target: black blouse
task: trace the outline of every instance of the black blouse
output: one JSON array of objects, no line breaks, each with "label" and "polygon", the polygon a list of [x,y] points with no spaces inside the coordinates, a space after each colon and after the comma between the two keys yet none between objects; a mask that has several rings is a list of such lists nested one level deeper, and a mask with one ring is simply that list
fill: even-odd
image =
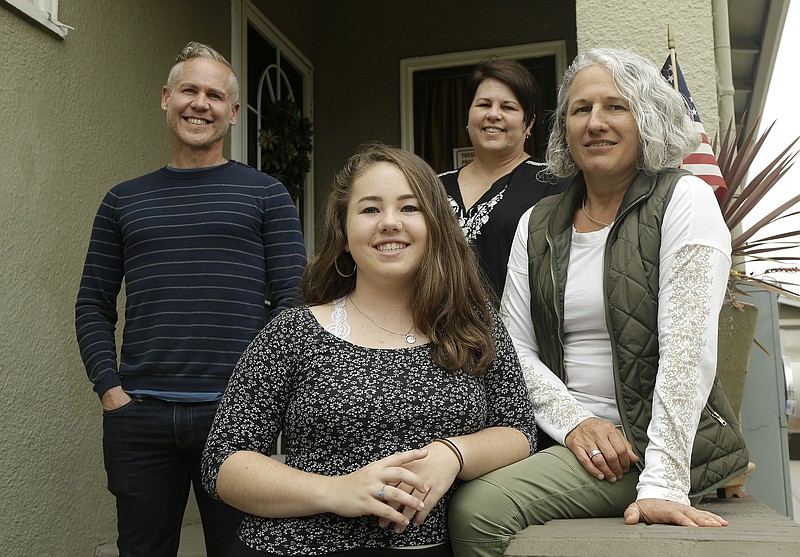
[{"label": "black blouse", "polygon": [[440,178],[445,187],[451,205],[469,243],[475,248],[482,270],[499,301],[504,288],[508,260],[515,231],[522,214],[544,197],[562,192],[566,186],[565,180],[546,182],[537,176],[545,167],[545,163],[529,158],[518,166],[511,172],[497,180],[485,194],[469,210],[465,208],[458,182],[459,173],[463,168],[440,174]]}]

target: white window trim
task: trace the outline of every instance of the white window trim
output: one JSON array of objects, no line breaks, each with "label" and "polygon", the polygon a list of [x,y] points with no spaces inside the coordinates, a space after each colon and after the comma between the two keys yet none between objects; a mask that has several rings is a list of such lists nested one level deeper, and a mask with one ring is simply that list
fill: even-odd
[{"label": "white window trim", "polygon": [[459,52],[437,55],[402,59],[400,63],[401,98],[401,146],[407,150],[414,152],[414,120],[413,75],[416,71],[467,65],[473,65],[490,57],[517,59],[531,58],[548,55],[555,56],[556,81],[558,85],[566,68],[566,42],[562,40],[555,41],[535,43],[505,47]]},{"label": "white window trim", "polygon": [[69,30],[75,29],[63,23],[58,20],[58,0],[0,0],[0,2],[5,2],[41,26],[54,33],[60,38],[65,38]]}]

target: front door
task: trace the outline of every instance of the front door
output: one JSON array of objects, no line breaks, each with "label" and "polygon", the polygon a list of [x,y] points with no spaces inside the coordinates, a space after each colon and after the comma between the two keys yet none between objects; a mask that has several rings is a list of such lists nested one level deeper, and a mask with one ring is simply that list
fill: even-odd
[{"label": "front door", "polygon": [[[273,154],[265,152],[265,132],[275,117],[292,119],[287,107],[296,106],[302,118],[312,121],[312,65],[260,11],[248,1],[244,0],[240,4],[234,3],[234,7],[242,7],[239,14],[234,13],[233,48],[232,63],[240,80],[240,128],[235,130],[232,139],[232,157],[258,169],[268,171],[267,162]],[[293,184],[286,183],[297,203],[308,253],[313,253],[314,226],[313,219],[313,152],[305,179]],[[293,119],[294,126],[291,134],[294,141],[301,141],[298,137],[303,136],[306,128]],[[280,137],[275,141],[284,142],[286,138]]]}]

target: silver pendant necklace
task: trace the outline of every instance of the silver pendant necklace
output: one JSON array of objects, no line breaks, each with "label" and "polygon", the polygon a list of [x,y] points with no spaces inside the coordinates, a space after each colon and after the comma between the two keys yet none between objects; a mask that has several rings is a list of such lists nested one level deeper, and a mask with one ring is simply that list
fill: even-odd
[{"label": "silver pendant necklace", "polygon": [[380,329],[388,333],[398,336],[404,337],[406,343],[410,345],[415,344],[417,340],[416,336],[411,332],[414,328],[413,324],[407,333],[398,333],[387,329],[383,327],[377,323],[370,317],[361,310],[355,303],[352,298],[348,294],[347,298],[353,306],[361,315],[365,317],[374,325]]},{"label": "silver pendant necklace", "polygon": [[598,225],[605,227],[611,226],[614,223],[606,223],[598,220],[594,218],[589,215],[585,208],[586,196],[585,196],[582,202],[582,210],[585,216],[592,222]]}]

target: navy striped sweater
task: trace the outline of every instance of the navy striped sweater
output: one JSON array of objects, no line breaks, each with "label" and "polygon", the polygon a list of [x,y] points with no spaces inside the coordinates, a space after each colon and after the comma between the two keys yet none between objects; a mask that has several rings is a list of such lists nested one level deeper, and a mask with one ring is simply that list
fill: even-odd
[{"label": "navy striped sweater", "polygon": [[[305,250],[296,208],[282,183],[241,163],[231,161],[220,166],[188,172],[165,168],[116,186],[107,193],[95,218],[76,305],[76,330],[79,347],[89,377],[100,397],[110,388],[121,384],[126,390],[145,389],[188,392],[222,392],[241,353],[266,323],[265,300],[269,300],[271,317],[293,304],[306,261]],[[125,323],[118,366],[114,332],[117,319],[116,300],[124,277],[126,298]]]}]

